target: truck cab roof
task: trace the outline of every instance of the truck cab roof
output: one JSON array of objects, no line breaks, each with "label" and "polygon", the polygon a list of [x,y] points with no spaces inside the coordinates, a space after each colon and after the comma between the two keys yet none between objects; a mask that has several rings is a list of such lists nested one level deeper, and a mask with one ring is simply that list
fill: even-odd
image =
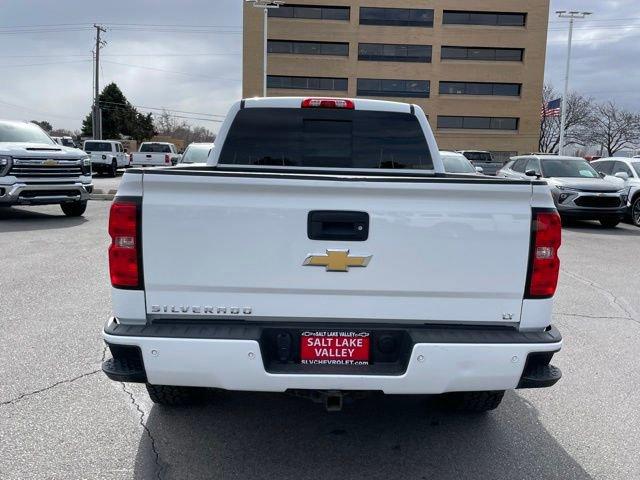
[{"label": "truck cab roof", "polygon": [[[410,104],[390,101],[376,100],[357,98],[314,97],[267,97],[265,98],[253,98],[245,99],[240,102],[241,108],[314,108],[313,106],[303,107],[302,105],[304,101],[333,102],[345,102],[346,105],[352,105],[351,109],[359,110],[385,111],[389,112],[410,113],[415,106]],[[331,108],[329,107],[316,107],[319,108]]]}]

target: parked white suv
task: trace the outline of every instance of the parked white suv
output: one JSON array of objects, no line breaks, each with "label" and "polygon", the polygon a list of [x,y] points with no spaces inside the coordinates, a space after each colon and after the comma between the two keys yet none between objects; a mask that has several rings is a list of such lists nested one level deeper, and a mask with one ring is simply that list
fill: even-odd
[{"label": "parked white suv", "polygon": [[115,177],[119,168],[129,167],[130,158],[124,151],[123,145],[119,141],[97,140],[85,140],[83,150],[91,156],[92,167],[95,172],[99,174],[107,174],[112,177]]},{"label": "parked white suv", "polygon": [[91,161],[89,156],[81,150],[60,145],[55,142],[38,126],[32,123],[0,120],[0,206],[59,204],[66,216],[81,216],[86,209],[88,199],[93,188],[91,172]]},{"label": "parked white suv", "polygon": [[594,161],[590,164],[599,172],[616,177],[623,181],[628,190],[629,205],[629,216],[633,224],[640,227],[640,157],[628,158],[612,157],[610,158],[605,158]]}]

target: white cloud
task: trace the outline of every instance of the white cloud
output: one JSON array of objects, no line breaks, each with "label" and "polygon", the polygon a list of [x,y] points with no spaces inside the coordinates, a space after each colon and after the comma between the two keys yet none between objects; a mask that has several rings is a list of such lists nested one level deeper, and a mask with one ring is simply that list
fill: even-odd
[{"label": "white cloud", "polygon": [[[113,24],[214,25],[210,33],[187,33],[174,27],[145,28],[140,31],[113,26],[104,36],[108,43],[103,52],[102,85],[115,80],[132,103],[148,107],[163,107],[192,112],[224,114],[232,102],[241,96],[242,0],[185,0],[179,1],[113,0],[107,4],[93,0],[67,0],[63,2],[13,0],[4,2],[0,33],[0,66],[4,67],[0,76],[0,118],[48,119],[57,127],[77,129],[90,108],[92,97],[92,75],[91,52],[95,35],[90,25],[96,21]],[[572,86],[599,99],[615,99],[618,103],[640,109],[637,86],[640,75],[640,14],[637,10],[637,0],[552,0],[546,78],[559,87],[562,83],[566,50],[566,23],[560,23],[553,11],[576,8],[594,11],[593,16],[576,25],[572,72]],[[19,26],[36,24],[76,24],[48,28],[48,32],[21,34],[6,34]],[[217,129],[218,124],[193,119],[192,123]]]}]

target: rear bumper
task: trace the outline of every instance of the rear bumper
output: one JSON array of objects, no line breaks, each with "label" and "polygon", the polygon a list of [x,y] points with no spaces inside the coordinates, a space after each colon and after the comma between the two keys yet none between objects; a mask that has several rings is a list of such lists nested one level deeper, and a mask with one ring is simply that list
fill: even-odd
[{"label": "rear bumper", "polygon": [[76,201],[84,201],[89,200],[90,194],[93,189],[93,183],[76,182],[63,184],[47,184],[25,183],[19,182],[9,185],[0,185],[0,205],[36,205],[59,204]]},{"label": "rear bumper", "polygon": [[[560,379],[557,368],[552,379],[542,373],[539,362],[548,362],[553,354],[562,348],[561,334],[554,327],[542,332],[522,332],[504,329],[457,329],[437,327],[413,327],[403,331],[412,339],[406,348],[407,356],[400,370],[377,365],[337,370],[333,367],[312,372],[292,363],[279,365],[270,360],[264,344],[264,335],[269,329],[284,328],[279,325],[167,325],[125,326],[111,320],[105,327],[103,336],[116,359],[105,362],[103,369],[111,379],[122,381],[146,381],[152,384],[216,388],[241,391],[282,392],[295,389],[314,390],[381,391],[388,394],[436,394],[459,391],[502,390],[551,386]],[[125,370],[117,370],[115,364],[136,365],[129,376]],[[119,357],[127,351],[139,356],[139,360]],[[344,325],[340,329],[362,328]]]}]

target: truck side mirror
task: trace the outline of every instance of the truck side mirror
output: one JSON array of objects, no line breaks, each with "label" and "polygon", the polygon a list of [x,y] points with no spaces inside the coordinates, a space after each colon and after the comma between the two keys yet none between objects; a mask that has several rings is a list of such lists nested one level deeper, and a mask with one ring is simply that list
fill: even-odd
[{"label": "truck side mirror", "polygon": [[529,177],[540,177],[540,176],[535,170],[531,169],[525,171],[525,175]]},{"label": "truck side mirror", "polygon": [[621,179],[625,181],[629,180],[629,175],[625,172],[617,172],[614,176]]},{"label": "truck side mirror", "polygon": [[484,170],[482,167],[475,167],[476,172],[480,174],[482,174]]},{"label": "truck side mirror", "polygon": [[601,178],[604,178],[608,175],[604,172],[600,171],[598,172]]}]

